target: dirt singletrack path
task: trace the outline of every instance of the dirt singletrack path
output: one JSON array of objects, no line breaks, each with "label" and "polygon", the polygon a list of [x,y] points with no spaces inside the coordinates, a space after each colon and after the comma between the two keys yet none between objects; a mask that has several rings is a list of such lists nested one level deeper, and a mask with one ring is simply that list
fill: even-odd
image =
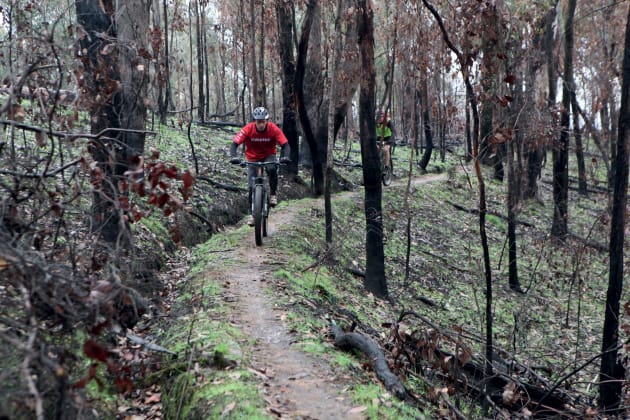
[{"label": "dirt singletrack path", "polygon": [[[297,211],[293,206],[279,211],[272,210],[269,220],[268,236],[261,247],[255,246],[253,227],[240,246],[232,251],[237,260],[242,262],[237,268],[224,274],[226,291],[233,309],[229,321],[256,341],[249,367],[260,374],[263,380],[261,390],[268,404],[268,412],[281,418],[304,419],[362,419],[363,407],[353,407],[337,373],[329,366],[314,356],[293,347],[294,339],[282,319],[283,311],[274,302],[267,289],[271,286],[272,272],[289,257],[275,254],[272,243],[278,232],[278,226],[291,221]],[[318,201],[313,200],[313,206],[318,205]]]},{"label": "dirt singletrack path", "polygon": [[[346,392],[343,379],[328,365],[314,356],[292,346],[294,339],[282,319],[283,310],[276,305],[268,290],[271,286],[273,271],[291,257],[274,252],[273,243],[280,225],[293,223],[299,208],[293,204],[280,210],[273,208],[269,220],[268,236],[261,247],[255,246],[253,228],[247,233],[240,246],[228,252],[240,262],[236,268],[225,272],[222,277],[226,286],[225,296],[233,308],[229,321],[242,330],[256,342],[249,368],[261,374],[263,380],[261,390],[268,404],[268,412],[281,418],[302,419],[365,419],[365,407],[353,406]],[[412,178],[413,185],[445,179],[445,173]],[[314,200],[301,201],[299,206],[310,206],[323,212],[324,200]],[[341,193],[337,198],[355,196],[359,200],[363,199],[361,190]],[[395,185],[405,186],[407,182],[407,178],[395,180]]]}]

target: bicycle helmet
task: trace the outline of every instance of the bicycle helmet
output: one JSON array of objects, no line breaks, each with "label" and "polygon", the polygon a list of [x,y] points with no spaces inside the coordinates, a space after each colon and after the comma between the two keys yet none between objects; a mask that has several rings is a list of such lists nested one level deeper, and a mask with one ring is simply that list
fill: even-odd
[{"label": "bicycle helmet", "polygon": [[269,114],[267,110],[263,107],[258,107],[253,110],[252,115],[253,119],[256,120],[266,120],[269,118]]}]

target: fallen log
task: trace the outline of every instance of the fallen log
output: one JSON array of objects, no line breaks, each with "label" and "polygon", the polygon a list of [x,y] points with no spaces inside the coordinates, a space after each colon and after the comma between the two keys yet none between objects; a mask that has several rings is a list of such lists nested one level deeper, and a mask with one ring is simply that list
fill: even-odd
[{"label": "fallen log", "polygon": [[383,354],[376,342],[362,334],[354,332],[345,333],[338,325],[332,323],[331,327],[334,337],[335,345],[339,348],[347,351],[353,349],[361,350],[370,360],[375,373],[386,389],[400,399],[403,400],[407,397],[407,392],[401,379],[391,372]]}]

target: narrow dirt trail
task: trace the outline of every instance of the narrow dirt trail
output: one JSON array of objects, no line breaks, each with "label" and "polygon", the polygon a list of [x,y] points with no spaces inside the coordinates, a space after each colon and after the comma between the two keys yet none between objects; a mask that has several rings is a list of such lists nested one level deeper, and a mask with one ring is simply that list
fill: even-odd
[{"label": "narrow dirt trail", "polygon": [[[240,262],[237,268],[221,273],[226,286],[225,295],[233,309],[230,316],[230,322],[256,341],[249,367],[260,374],[262,378],[261,391],[269,405],[269,412],[281,418],[304,419],[364,419],[364,407],[355,407],[349,399],[342,378],[328,365],[314,356],[292,346],[294,339],[282,319],[283,310],[276,305],[268,290],[271,286],[273,271],[284,264],[290,256],[275,254],[273,246],[274,237],[279,234],[278,226],[292,223],[298,211],[295,205],[271,212],[269,223],[269,236],[263,246],[257,247],[254,243],[253,229],[246,234],[240,246],[228,252]],[[412,178],[412,186],[445,178],[444,174]],[[324,203],[322,199],[309,201],[305,204],[323,211]],[[340,194],[345,198],[353,196],[362,199],[361,190]],[[396,185],[405,186],[407,178],[397,180]]]},{"label": "narrow dirt trail", "polygon": [[[242,262],[239,267],[223,275],[233,309],[229,321],[256,341],[249,367],[259,373],[263,378],[261,391],[269,405],[268,409],[270,413],[283,418],[314,419],[362,419],[361,407],[353,407],[347,395],[342,382],[335,371],[315,357],[291,346],[294,340],[282,318],[283,311],[274,302],[267,289],[270,285],[273,270],[283,263],[283,258],[290,257],[275,254],[272,243],[273,237],[278,234],[278,226],[290,222],[296,213],[296,208],[287,208],[280,211],[272,211],[269,221],[269,236],[261,248],[254,245],[253,229],[248,234],[240,246],[232,251],[237,259]],[[313,201],[313,206],[317,205],[318,201]]]}]

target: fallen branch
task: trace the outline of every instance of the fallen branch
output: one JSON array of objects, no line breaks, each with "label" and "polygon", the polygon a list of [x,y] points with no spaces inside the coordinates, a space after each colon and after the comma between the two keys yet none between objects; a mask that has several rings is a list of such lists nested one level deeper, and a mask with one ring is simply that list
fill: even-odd
[{"label": "fallen branch", "polygon": [[200,126],[207,127],[215,127],[219,128],[226,127],[232,127],[241,128],[243,124],[234,122],[216,121],[197,121],[196,124]]},{"label": "fallen branch", "polygon": [[468,417],[463,414],[457,407],[452,404],[448,396],[447,392],[443,390],[444,391],[440,391],[440,395],[442,399],[446,404],[457,419],[466,420]]},{"label": "fallen branch", "polygon": [[356,268],[352,267],[348,267],[347,270],[350,273],[360,277],[365,278],[365,272]]},{"label": "fallen branch", "polygon": [[[471,214],[478,215],[480,210],[475,208],[470,209],[456,203],[447,201],[448,204],[450,204],[457,209]],[[488,211],[487,214],[489,214],[507,221],[507,216],[497,212]],[[532,228],[536,227],[534,224],[520,220],[516,220],[517,224]]]},{"label": "fallen branch", "polygon": [[375,373],[386,389],[398,398],[402,400],[406,399],[407,393],[405,388],[400,378],[391,372],[382,351],[374,341],[362,334],[354,332],[346,333],[338,326],[332,322],[331,329],[333,333],[336,346],[343,350],[357,349],[364,353],[370,360]]},{"label": "fallen branch", "polygon": [[205,176],[198,175],[196,179],[202,180],[209,183],[211,185],[215,187],[223,189],[228,191],[243,192],[247,192],[248,190],[249,189],[233,185],[223,184],[213,180]]},{"label": "fallen branch", "polygon": [[134,343],[141,345],[147,349],[155,352],[166,353],[175,357],[177,357],[177,353],[167,349],[163,347],[153,343],[149,342],[138,336],[129,332],[126,332],[125,335],[127,339]]}]

